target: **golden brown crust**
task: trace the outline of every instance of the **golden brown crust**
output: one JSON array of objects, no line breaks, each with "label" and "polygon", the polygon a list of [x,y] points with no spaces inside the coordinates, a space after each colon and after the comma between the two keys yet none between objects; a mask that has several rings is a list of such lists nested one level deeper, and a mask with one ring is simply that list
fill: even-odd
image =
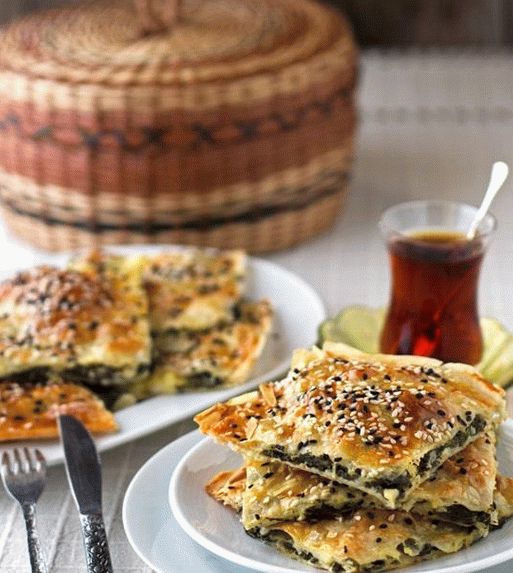
[{"label": "golden brown crust", "polygon": [[97,254],[76,264],[75,268],[65,270],[49,267],[40,267],[22,272],[0,284],[0,378],[31,369],[46,368],[63,371],[79,367],[100,366],[121,372],[127,380],[136,376],[140,365],[148,365],[150,358],[150,344],[145,296],[141,286],[140,278],[132,274],[120,263]]},{"label": "golden brown crust", "polygon": [[[272,386],[278,404],[270,406],[262,394],[255,394],[226,403],[217,405],[195,418],[203,432],[243,453],[273,457],[331,479],[359,488],[384,499],[389,507],[397,507],[398,500],[431,476],[444,461],[471,442],[486,426],[494,427],[502,420],[504,411],[503,390],[490,386],[473,369],[451,365],[412,365],[403,357],[396,361],[393,356],[378,360],[371,356],[348,359],[336,355],[331,347],[328,351],[315,351],[304,359],[302,368],[294,368],[286,379]],[[252,417],[257,419],[256,427],[247,435],[248,420]],[[383,487],[381,492],[371,485],[377,482],[399,484]]]},{"label": "golden brown crust", "polygon": [[494,501],[494,492],[496,483],[497,463],[495,457],[495,433],[491,432],[479,437],[460,452],[445,462],[437,472],[433,478],[424,482],[416,489],[410,495],[402,507],[408,511],[413,511],[418,513],[441,510],[456,504],[476,512],[490,512]]},{"label": "golden brown crust", "polygon": [[261,353],[271,326],[272,309],[270,303],[266,300],[254,303],[241,303],[240,308],[240,317],[231,323],[202,332],[189,332],[181,331],[176,333],[162,334],[155,339],[156,359],[155,369],[150,377],[149,384],[153,379],[157,383],[168,375],[173,375],[185,379],[183,385],[187,386],[187,378],[205,374],[222,384],[233,385],[245,382],[255,362]]},{"label": "golden brown crust", "polygon": [[239,305],[240,316],[232,323],[218,326],[206,331],[183,331],[162,333],[154,336],[154,368],[148,377],[130,386],[130,392],[138,399],[143,399],[151,396],[204,389],[221,386],[231,386],[244,383],[248,378],[255,363],[263,351],[272,322],[272,308],[267,300],[257,302],[244,302]]},{"label": "golden brown crust", "polygon": [[58,437],[57,418],[59,414],[68,414],[78,418],[92,433],[106,433],[116,431],[118,427],[113,415],[105,409],[103,402],[87,389],[77,385],[59,381],[50,381],[44,384],[34,384],[5,381],[0,383],[0,441],[53,438]]},{"label": "golden brown crust", "polygon": [[182,329],[191,330],[204,330],[225,322],[230,322],[233,317],[233,308],[243,293],[246,265],[246,257],[242,251],[220,251],[193,249],[186,249],[178,251],[163,253],[156,256],[141,257],[140,261],[144,269],[144,281],[149,297],[151,329],[157,332]]},{"label": "golden brown crust", "polygon": [[385,510],[359,511],[351,517],[324,521],[313,524],[302,522],[289,522],[270,527],[271,536],[273,532],[284,532],[292,542],[296,551],[312,555],[319,565],[328,569],[337,564],[343,566],[342,571],[355,571],[351,567],[356,563],[361,571],[377,568],[376,562],[382,562],[381,570],[389,570],[424,560],[455,552],[470,545],[487,533],[487,530],[458,528],[450,525],[401,512],[393,512]]},{"label": "golden brown crust", "polygon": [[497,485],[494,498],[497,509],[499,523],[501,523],[505,520],[513,516],[513,478],[499,475],[497,477]]},{"label": "golden brown crust", "polygon": [[243,467],[236,470],[220,472],[209,481],[205,487],[207,494],[231,508],[237,511],[242,511],[242,497],[246,484],[246,469]]}]

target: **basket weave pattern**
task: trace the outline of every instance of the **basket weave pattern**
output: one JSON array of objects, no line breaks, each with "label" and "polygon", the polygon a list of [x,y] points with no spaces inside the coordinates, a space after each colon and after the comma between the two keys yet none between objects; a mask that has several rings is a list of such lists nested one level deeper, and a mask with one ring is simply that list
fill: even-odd
[{"label": "basket weave pattern", "polygon": [[179,19],[166,31],[142,36],[136,12],[129,2],[103,0],[72,8],[34,15],[11,26],[0,39],[0,129],[3,144],[0,153],[0,200],[7,223],[15,232],[45,248],[55,250],[105,243],[173,242],[266,251],[290,246],[324,230],[334,221],[345,194],[351,166],[355,125],[354,94],[356,53],[350,33],[343,18],[309,0],[182,0]]}]

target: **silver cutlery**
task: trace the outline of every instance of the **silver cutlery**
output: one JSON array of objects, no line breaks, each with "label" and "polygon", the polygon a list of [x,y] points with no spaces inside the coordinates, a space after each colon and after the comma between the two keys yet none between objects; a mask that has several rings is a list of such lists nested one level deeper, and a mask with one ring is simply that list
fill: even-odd
[{"label": "silver cutlery", "polygon": [[102,497],[101,466],[93,439],[84,426],[74,417],[62,414],[59,418],[59,429],[64,450],[68,480],[77,506],[79,510],[85,549],[87,566],[90,573],[113,573],[107,538],[102,513]]},{"label": "silver cutlery", "polygon": [[18,502],[22,509],[26,527],[30,562],[33,573],[48,573],[43,552],[36,526],[36,504],[44,488],[46,476],[46,463],[43,454],[37,449],[33,452],[23,447],[23,454],[17,447],[11,455],[7,452],[2,453],[1,474],[4,487],[12,499]]}]

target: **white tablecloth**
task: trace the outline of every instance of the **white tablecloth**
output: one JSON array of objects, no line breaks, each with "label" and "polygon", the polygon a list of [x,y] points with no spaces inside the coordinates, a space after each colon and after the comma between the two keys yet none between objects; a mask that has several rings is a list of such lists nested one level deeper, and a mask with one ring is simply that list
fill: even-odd
[{"label": "white tablecloth", "polygon": [[[305,245],[267,257],[302,276],[319,291],[331,313],[348,304],[359,303],[375,305],[386,303],[388,291],[388,270],[383,246],[376,225],[379,213],[387,206],[412,198],[451,198],[477,204],[487,182],[490,166],[496,158],[513,162],[513,101],[511,97],[513,82],[513,55],[508,53],[436,52],[426,53],[370,52],[364,55],[360,95],[361,117],[358,157],[352,188],[344,213],[331,232]],[[171,440],[194,427],[189,421],[103,455],[105,511],[115,570],[120,572],[145,573],[149,571],[131,550],[124,534],[121,519],[122,500],[130,479],[146,459]],[[39,505],[40,526],[52,573],[77,573],[85,571],[79,524],[62,468],[50,469],[47,487]],[[511,179],[493,209],[499,220],[499,229],[486,260],[481,287],[481,313],[499,317],[513,328],[513,196]],[[28,571],[24,532],[20,513],[5,495],[0,494],[0,572],[21,573]],[[38,253],[14,240],[0,225],[1,267],[10,268],[21,262],[28,264],[37,263]],[[511,562],[485,573],[511,573],[513,566]]]}]

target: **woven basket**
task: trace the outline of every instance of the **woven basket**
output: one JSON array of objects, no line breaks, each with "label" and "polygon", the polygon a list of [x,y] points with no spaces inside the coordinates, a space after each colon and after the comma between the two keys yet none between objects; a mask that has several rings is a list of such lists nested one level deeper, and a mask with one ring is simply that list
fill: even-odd
[{"label": "woven basket", "polygon": [[337,13],[310,0],[103,0],[33,15],[8,27],[0,37],[0,200],[6,221],[14,232],[42,248],[56,250],[110,243],[166,242],[244,248],[254,252],[279,249],[298,243],[328,228],[335,219],[347,189],[355,127],[354,90],[356,70],[356,50],[346,21]]}]

